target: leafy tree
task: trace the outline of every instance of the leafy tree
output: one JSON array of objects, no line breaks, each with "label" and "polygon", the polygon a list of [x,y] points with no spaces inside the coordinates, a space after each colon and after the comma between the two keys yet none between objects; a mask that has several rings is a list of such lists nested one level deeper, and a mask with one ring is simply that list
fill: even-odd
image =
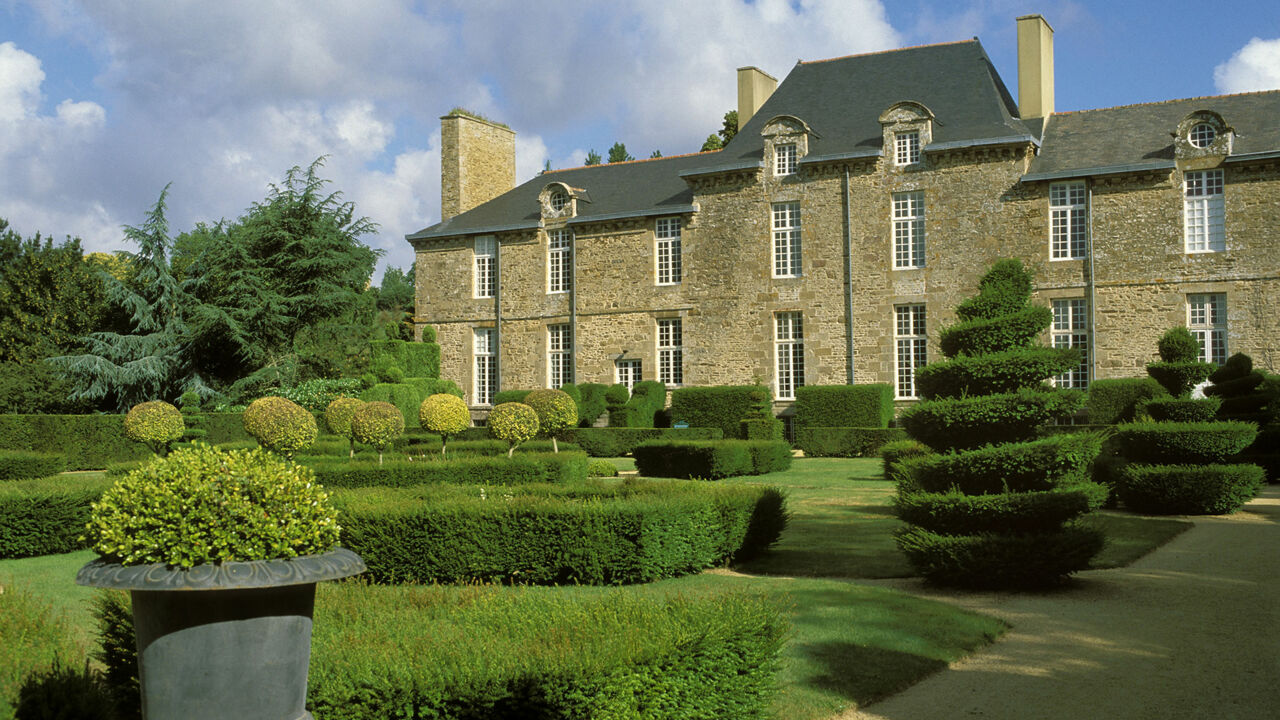
[{"label": "leafy tree", "polygon": [[727,145],[737,133],[739,129],[738,111],[735,109],[726,112],[723,118],[722,127],[718,133],[723,145]]},{"label": "leafy tree", "polygon": [[413,263],[407,272],[395,267],[387,267],[385,271],[379,287],[377,302],[377,307],[381,310],[412,310],[414,306],[415,294],[414,282],[416,271],[416,263]]},{"label": "leafy tree", "polygon": [[597,165],[601,164],[602,158],[593,148],[589,152],[583,165]]},{"label": "leafy tree", "polygon": [[664,157],[659,149],[655,149],[648,158],[653,159]]},{"label": "leafy tree", "polygon": [[723,148],[723,143],[719,135],[715,133],[711,133],[701,147],[700,150],[704,152],[719,150]]},{"label": "leafy tree", "polygon": [[548,158],[544,163],[544,167],[542,173],[552,172],[551,162]]},{"label": "leafy tree", "polygon": [[622,162],[635,160],[636,159],[627,152],[624,142],[615,142],[608,152],[608,163]]}]

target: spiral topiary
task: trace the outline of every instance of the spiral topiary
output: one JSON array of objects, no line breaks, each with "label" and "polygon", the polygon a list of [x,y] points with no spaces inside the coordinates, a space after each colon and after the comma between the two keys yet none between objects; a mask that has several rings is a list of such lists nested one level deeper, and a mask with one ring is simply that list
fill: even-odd
[{"label": "spiral topiary", "polygon": [[523,403],[511,402],[497,405],[491,411],[488,420],[488,426],[490,433],[494,438],[506,441],[509,445],[508,457],[512,456],[515,448],[520,444],[536,436],[539,429],[538,415],[532,407]]},{"label": "spiral topiary", "polygon": [[561,390],[543,389],[530,392],[523,401],[537,413],[540,433],[550,437],[553,443],[553,451],[558,453],[557,437],[567,429],[576,426],[578,420],[577,405],[569,394]]},{"label": "spiral topiary", "polygon": [[300,405],[279,396],[267,396],[254,401],[244,411],[243,422],[246,432],[256,439],[261,446],[290,458],[297,450],[312,446],[318,434],[318,427],[314,416]]},{"label": "spiral topiary", "polygon": [[349,456],[354,458],[354,448],[355,442],[351,430],[351,418],[358,408],[365,403],[361,399],[349,397],[339,397],[330,402],[325,411],[325,421],[330,431],[349,440]]},{"label": "spiral topiary", "polygon": [[388,402],[375,401],[364,403],[351,417],[351,432],[355,441],[374,446],[379,451],[379,464],[383,464],[383,451],[405,430],[404,417],[396,406]]},{"label": "spiral topiary", "polygon": [[157,455],[167,455],[170,444],[182,437],[185,427],[185,422],[182,414],[175,406],[163,401],[150,401],[136,404],[124,418],[124,433],[130,439],[146,445]]},{"label": "spiral topiary", "polygon": [[463,399],[451,394],[440,393],[431,395],[422,401],[419,410],[419,420],[423,428],[442,435],[442,455],[446,454],[448,438],[463,431],[471,425],[470,413]]},{"label": "spiral topiary", "polygon": [[310,469],[293,463],[261,449],[226,451],[197,442],[131,472],[107,490],[93,506],[85,534],[92,548],[105,558],[125,565],[163,563],[183,569],[209,563],[287,558],[328,552],[339,540],[337,514]]}]

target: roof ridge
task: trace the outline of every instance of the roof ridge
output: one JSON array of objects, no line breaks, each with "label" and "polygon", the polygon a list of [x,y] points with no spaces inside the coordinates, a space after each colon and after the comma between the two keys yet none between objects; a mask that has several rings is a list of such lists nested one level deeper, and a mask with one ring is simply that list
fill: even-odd
[{"label": "roof ridge", "polygon": [[975,37],[965,40],[951,41],[925,44],[861,53],[857,53],[836,57],[806,61],[799,61],[798,64],[803,65],[815,64],[860,57],[865,57],[873,55],[879,55],[909,50],[913,50],[954,45],[966,43],[975,43],[979,40]]},{"label": "roof ridge", "polygon": [[645,158],[626,161],[621,161],[605,163],[599,163],[592,165],[584,165],[573,167],[552,169],[541,173],[543,175],[553,173],[597,167],[625,165],[673,159],[720,152],[721,150],[715,150],[699,151],[655,158]]},{"label": "roof ridge", "polygon": [[1272,89],[1270,90],[1251,91],[1214,95],[1196,96],[1141,103],[1135,103],[1098,108],[1055,112],[1054,115],[1069,115],[1148,106],[1161,105],[1192,101],[1217,99],[1274,93],[1280,93],[1280,89]]}]

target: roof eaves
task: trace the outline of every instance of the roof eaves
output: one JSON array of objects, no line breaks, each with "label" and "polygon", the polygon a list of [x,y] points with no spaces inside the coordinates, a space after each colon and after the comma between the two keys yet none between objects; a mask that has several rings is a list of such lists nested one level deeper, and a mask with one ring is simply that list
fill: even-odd
[{"label": "roof eaves", "polygon": [[447,228],[436,230],[428,229],[405,236],[408,241],[437,239],[442,238],[530,229],[538,226],[537,221],[527,221],[520,223],[469,228],[461,228],[454,230]]},{"label": "roof eaves", "polygon": [[568,220],[569,225],[582,225],[596,222],[631,218],[682,214],[696,212],[698,207],[691,205],[677,205],[657,207],[640,210],[626,211],[597,215],[579,216]]},{"label": "roof eaves", "polygon": [[876,148],[865,148],[847,152],[805,156],[799,160],[799,165],[806,165],[845,160],[861,159],[879,157],[883,155],[883,149],[878,147]]},{"label": "roof eaves", "polygon": [[724,172],[752,169],[758,169],[764,166],[762,161],[758,160],[749,160],[733,163],[729,163],[721,165],[692,168],[682,171],[677,174],[681,177],[689,177],[703,175],[709,175]]},{"label": "roof eaves", "polygon": [[1273,150],[1269,151],[1262,151],[1258,152],[1228,155],[1222,162],[1226,163],[1247,162],[1261,160],[1280,158],[1280,150]]},{"label": "roof eaves", "polygon": [[1024,183],[1040,181],[1139,172],[1155,170],[1168,169],[1175,167],[1174,162],[1169,160],[1157,160],[1146,162],[1070,169],[1026,174],[1019,181]]},{"label": "roof eaves", "polygon": [[925,152],[943,151],[962,148],[983,146],[1030,143],[1039,147],[1039,142],[1030,134],[1017,135],[975,139],[957,140],[938,143],[931,143],[921,148]]}]

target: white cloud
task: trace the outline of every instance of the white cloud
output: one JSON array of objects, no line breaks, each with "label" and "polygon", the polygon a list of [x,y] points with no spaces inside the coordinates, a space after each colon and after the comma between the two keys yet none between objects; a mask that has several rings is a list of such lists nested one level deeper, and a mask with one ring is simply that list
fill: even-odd
[{"label": "white cloud", "polygon": [[1233,93],[1280,89],[1280,38],[1267,40],[1255,37],[1229,59],[1215,68],[1214,77],[1216,88],[1223,93]]},{"label": "white cloud", "polygon": [[45,76],[39,60],[32,55],[21,50],[12,42],[0,43],[0,122],[16,122],[36,113],[40,97],[40,88]]}]

